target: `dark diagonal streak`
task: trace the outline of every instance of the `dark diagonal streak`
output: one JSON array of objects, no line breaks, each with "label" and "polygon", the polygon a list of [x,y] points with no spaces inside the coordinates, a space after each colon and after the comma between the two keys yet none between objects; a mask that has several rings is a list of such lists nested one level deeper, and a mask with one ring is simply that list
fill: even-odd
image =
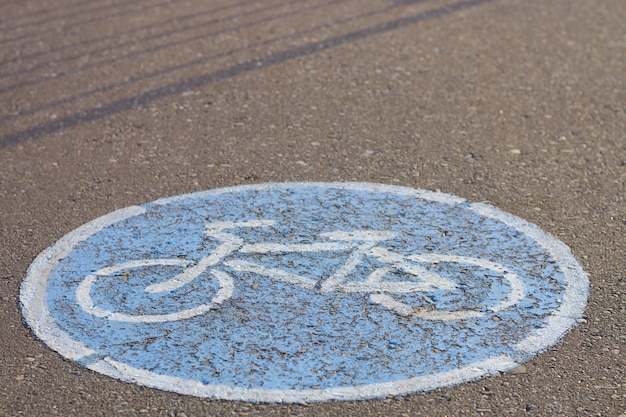
[{"label": "dark diagonal streak", "polygon": [[138,106],[145,106],[152,102],[196,88],[263,68],[279,64],[294,59],[387,32],[428,20],[441,17],[445,15],[492,1],[493,0],[466,0],[457,3],[414,15],[384,23],[318,42],[314,42],[271,55],[261,59],[251,60],[230,67],[151,90],[141,94],[116,101],[98,108],[94,108],[49,122],[0,138],[0,148],[6,147],[37,138],[129,110]]}]

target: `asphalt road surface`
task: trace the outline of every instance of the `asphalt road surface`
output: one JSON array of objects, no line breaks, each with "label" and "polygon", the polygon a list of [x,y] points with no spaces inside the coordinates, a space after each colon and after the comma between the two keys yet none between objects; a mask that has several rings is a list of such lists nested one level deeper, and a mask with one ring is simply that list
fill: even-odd
[{"label": "asphalt road surface", "polygon": [[[622,0],[260,0],[226,1],[66,0],[28,1],[6,0],[0,8],[0,415],[187,416],[218,415],[367,415],[412,416],[423,415],[620,416],[626,413],[626,3]],[[120,208],[180,194],[226,186],[287,181],[359,181],[437,190],[477,202],[484,202],[533,223],[567,244],[590,277],[590,295],[583,319],[559,343],[516,370],[432,392],[364,401],[302,404],[261,404],[197,398],[124,383],[86,369],[49,349],[23,322],[19,301],[20,285],[36,255],[82,224]]]}]

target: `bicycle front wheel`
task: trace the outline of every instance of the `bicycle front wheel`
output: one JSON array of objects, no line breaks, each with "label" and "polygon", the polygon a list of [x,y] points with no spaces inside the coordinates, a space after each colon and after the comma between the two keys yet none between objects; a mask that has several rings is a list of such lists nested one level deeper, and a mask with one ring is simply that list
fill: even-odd
[{"label": "bicycle front wheel", "polygon": [[[378,255],[387,260],[401,277],[398,283],[407,286],[412,283],[423,281],[421,286],[416,286],[417,290],[400,293],[381,291],[370,295],[370,301],[383,306],[401,316],[413,316],[427,320],[446,321],[476,318],[489,313],[495,313],[506,310],[518,303],[524,296],[524,285],[518,276],[499,263],[483,259],[462,256],[435,254],[423,254],[401,257],[385,251]],[[441,282],[435,280],[434,276],[439,276]],[[407,281],[407,276],[412,279]]]}]

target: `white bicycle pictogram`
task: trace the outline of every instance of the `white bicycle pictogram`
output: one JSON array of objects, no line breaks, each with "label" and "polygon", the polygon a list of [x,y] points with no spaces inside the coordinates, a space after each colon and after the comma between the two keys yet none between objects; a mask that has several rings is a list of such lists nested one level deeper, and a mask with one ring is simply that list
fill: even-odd
[{"label": "white bicycle pictogram", "polygon": [[[268,227],[275,223],[271,220],[250,220],[238,222],[215,222],[207,225],[205,231],[207,237],[218,240],[220,244],[210,253],[196,262],[179,258],[166,258],[133,260],[102,268],[84,278],[76,288],[76,298],[80,307],[91,315],[121,322],[165,322],[188,319],[218,308],[233,295],[235,288],[233,276],[222,269],[253,273],[278,281],[325,293],[336,292],[368,294],[370,302],[381,306],[400,316],[412,316],[429,320],[456,320],[480,317],[490,312],[503,311],[518,303],[524,296],[524,285],[518,276],[499,263],[479,258],[431,253],[406,255],[391,252],[379,243],[397,237],[397,232],[385,230],[334,231],[321,233],[315,243],[297,244],[258,243],[246,244],[240,236],[227,232],[231,229]],[[122,275],[123,272],[153,266],[170,266],[183,267],[182,271],[165,281],[145,286],[145,292],[154,294],[173,291],[188,284],[206,272],[218,281],[219,287],[214,297],[199,306],[165,314],[129,314],[110,310],[94,305],[92,294],[95,284],[101,277]],[[507,282],[508,291],[496,304],[478,309],[462,309],[450,311],[443,308],[427,309],[412,306],[397,299],[398,295],[439,290],[450,291],[460,291],[454,282],[420,265],[450,263],[478,266],[502,277],[503,282]],[[233,254],[255,254],[320,253],[330,251],[349,253],[346,262],[329,276],[317,280],[242,259],[226,259]],[[366,257],[374,257],[386,266],[376,268],[362,281],[351,281],[348,277]],[[401,281],[385,281],[383,277],[395,269],[412,279]]]}]

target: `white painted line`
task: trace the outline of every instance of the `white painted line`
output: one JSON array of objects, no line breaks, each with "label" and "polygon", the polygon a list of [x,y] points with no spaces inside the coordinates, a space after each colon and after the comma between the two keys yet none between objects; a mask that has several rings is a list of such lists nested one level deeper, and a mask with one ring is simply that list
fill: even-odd
[{"label": "white painted line", "polygon": [[375,242],[389,240],[397,236],[397,233],[390,231],[382,230],[384,231],[352,231],[348,232],[344,231],[336,231],[321,233],[320,236],[328,239],[344,241],[362,241]]},{"label": "white painted line", "polygon": [[267,276],[279,281],[302,286],[304,288],[313,288],[316,284],[315,280],[310,279],[276,269],[268,268],[251,262],[240,260],[235,261],[229,261],[225,262],[225,265],[229,266],[238,271],[240,271],[256,273],[263,276]]},{"label": "white painted line", "polygon": [[259,253],[264,254],[271,253],[312,252],[335,251],[344,251],[352,248],[356,245],[352,244],[330,242],[320,242],[322,243],[304,244],[252,244],[244,245],[240,250],[241,253]]},{"label": "white painted line", "polygon": [[423,290],[433,290],[437,289],[452,290],[456,288],[455,284],[441,276],[412,263],[409,261],[422,262],[430,262],[419,257],[411,256],[407,258],[390,252],[387,249],[378,247],[372,250],[372,254],[383,261],[411,274],[418,277],[424,283]]},{"label": "white painted line", "polygon": [[78,244],[99,231],[110,225],[115,224],[125,219],[145,213],[145,208],[133,206],[113,212],[89,222],[64,236],[59,241],[39,255],[28,269],[26,277],[21,286],[20,297],[22,312],[27,322],[35,334],[51,348],[61,353],[68,358],[75,361],[96,352],[86,347],[83,343],[77,342],[61,329],[51,315],[47,307],[46,296],[46,283],[49,276],[60,260],[67,256],[74,248]]},{"label": "white painted line", "polygon": [[93,370],[129,382],[138,383],[150,387],[170,391],[175,387],[177,392],[194,396],[239,401],[243,398],[250,402],[285,403],[304,403],[337,400],[341,401],[364,400],[405,394],[411,392],[428,391],[455,385],[499,372],[507,371],[520,365],[509,357],[504,355],[483,361],[476,362],[472,366],[439,373],[422,377],[411,378],[399,381],[369,384],[342,388],[318,389],[243,389],[226,385],[210,385],[165,375],[158,374],[142,369],[138,369],[108,358],[87,367]]},{"label": "white painted line", "polygon": [[241,239],[228,234],[219,234],[219,238],[225,242],[218,247],[215,251],[208,256],[203,258],[195,265],[186,269],[182,272],[169,280],[161,283],[151,285],[146,288],[146,292],[151,293],[156,293],[170,291],[177,289],[192,281],[211,266],[215,265],[228,255],[237,249],[241,246]]},{"label": "white painted line", "polygon": [[582,315],[587,302],[589,287],[587,275],[566,246],[551,235],[522,219],[498,210],[494,207],[478,203],[474,203],[471,209],[480,214],[500,221],[518,230],[531,238],[550,253],[562,268],[566,288],[559,308],[555,310],[547,320],[547,324],[544,328],[540,329],[516,345],[517,350],[526,355],[541,351],[558,342],[561,338],[576,322]]},{"label": "white painted line", "polygon": [[350,255],[345,264],[336,272],[322,283],[320,291],[323,293],[337,290],[340,285],[345,281],[348,274],[352,272],[355,268],[362,260],[365,255],[373,248],[377,241],[369,241],[369,242],[358,245]]}]

